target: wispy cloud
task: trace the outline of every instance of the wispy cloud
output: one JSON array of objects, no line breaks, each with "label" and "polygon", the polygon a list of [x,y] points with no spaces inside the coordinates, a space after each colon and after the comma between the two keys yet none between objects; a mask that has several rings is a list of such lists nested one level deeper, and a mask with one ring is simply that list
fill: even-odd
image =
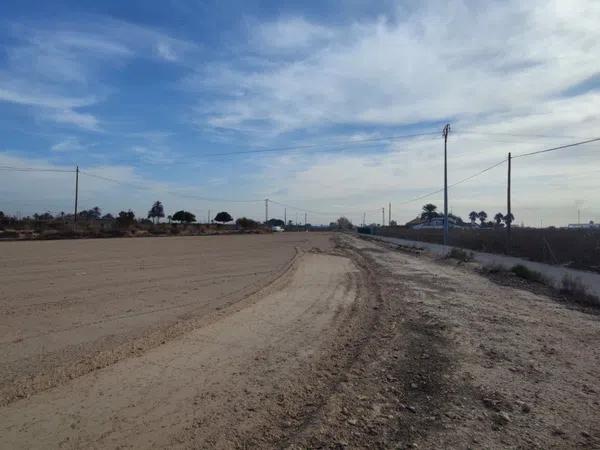
[{"label": "wispy cloud", "polygon": [[[91,131],[102,131],[103,121],[93,109],[99,103],[118,88],[114,85],[107,86],[103,80],[105,74],[112,69],[120,68],[136,58],[145,58],[174,64],[179,60],[179,56],[197,51],[197,45],[173,38],[161,32],[125,22],[90,15],[78,21],[54,23],[51,28],[39,23],[18,23],[11,26],[11,37],[15,43],[6,49],[6,65],[0,72],[0,100],[30,107],[37,116],[43,119]],[[82,111],[85,106],[88,110]]]},{"label": "wispy cloud", "polygon": [[[324,127],[342,124],[373,125],[397,125],[459,117],[475,117],[509,110],[534,112],[541,103],[597,73],[597,65],[589,55],[600,52],[600,30],[592,25],[600,16],[600,3],[582,0],[566,4],[557,0],[553,2],[500,2],[469,8],[461,2],[428,2],[393,23],[381,19],[370,23],[360,22],[336,27],[310,23],[303,19],[288,18],[256,27],[260,45],[253,39],[249,51],[264,56],[264,64],[219,66],[212,67],[201,73],[202,85],[220,89],[220,97],[213,103],[207,122],[214,127],[260,132],[273,129],[282,132],[309,127]],[[271,54],[283,48],[307,48],[272,65]]]}]

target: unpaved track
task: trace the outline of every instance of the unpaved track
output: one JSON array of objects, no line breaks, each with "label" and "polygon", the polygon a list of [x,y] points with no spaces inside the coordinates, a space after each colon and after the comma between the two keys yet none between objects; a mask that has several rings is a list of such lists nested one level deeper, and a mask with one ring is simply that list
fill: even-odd
[{"label": "unpaved track", "polygon": [[28,395],[157,345],[185,331],[189,320],[203,317],[256,291],[285,271],[299,249],[330,246],[328,235],[317,233],[282,233],[274,235],[261,235],[90,240],[0,243],[0,361],[0,405]]}]

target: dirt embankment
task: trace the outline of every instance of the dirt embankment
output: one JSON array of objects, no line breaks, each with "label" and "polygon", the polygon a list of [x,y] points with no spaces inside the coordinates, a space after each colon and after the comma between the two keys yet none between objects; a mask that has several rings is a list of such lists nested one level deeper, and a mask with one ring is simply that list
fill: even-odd
[{"label": "dirt embankment", "polygon": [[458,267],[426,257],[402,253],[379,244],[339,234],[336,250],[317,242],[311,251],[303,252],[287,272],[266,288],[218,311],[210,323],[201,324],[165,344],[0,409],[0,433],[10,447],[105,447],[110,446],[208,448],[599,448],[599,395],[595,384],[600,374],[600,324],[597,316],[568,308],[543,295],[494,283],[464,267]]}]

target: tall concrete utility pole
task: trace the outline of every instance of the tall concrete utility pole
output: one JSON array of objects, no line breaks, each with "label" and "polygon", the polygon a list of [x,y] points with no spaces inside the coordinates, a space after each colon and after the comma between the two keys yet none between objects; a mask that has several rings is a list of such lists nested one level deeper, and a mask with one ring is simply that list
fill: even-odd
[{"label": "tall concrete utility pole", "polygon": [[[508,163],[507,186],[507,213],[508,217],[511,217],[511,162],[512,156],[510,151],[508,154]],[[510,251],[511,231],[511,224],[512,220],[509,219],[507,222],[507,253],[511,252]]]},{"label": "tall concrete utility pole", "polygon": [[268,221],[268,206],[269,198],[265,199],[265,225]]},{"label": "tall concrete utility pole", "polygon": [[391,203],[390,201],[388,208],[388,226],[391,226]]},{"label": "tall concrete utility pole", "polygon": [[363,213],[363,227],[367,226],[366,225],[366,213],[367,212]]},{"label": "tall concrete utility pole", "polygon": [[448,193],[447,170],[447,142],[448,136],[450,129],[450,125],[447,123],[443,130],[444,142],[444,220],[443,243],[444,245],[448,245],[448,230],[449,226],[448,221]]},{"label": "tall concrete utility pole", "polygon": [[284,208],[284,226],[288,225],[287,224],[287,208]]},{"label": "tall concrete utility pole", "polygon": [[76,180],[75,193],[74,214],[74,228],[77,221],[78,211],[78,186],[79,172],[79,168],[77,164],[76,169]]},{"label": "tall concrete utility pole", "polygon": [[385,207],[382,207],[382,227],[385,226]]},{"label": "tall concrete utility pole", "polygon": [[305,219],[304,223],[306,230],[307,231],[308,231],[307,224],[307,214],[305,211],[304,219]]}]

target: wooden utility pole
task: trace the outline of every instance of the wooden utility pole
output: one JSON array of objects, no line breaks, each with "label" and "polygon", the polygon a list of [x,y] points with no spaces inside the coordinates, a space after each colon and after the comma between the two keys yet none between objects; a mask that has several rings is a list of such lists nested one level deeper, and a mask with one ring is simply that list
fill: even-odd
[{"label": "wooden utility pole", "polygon": [[367,226],[366,225],[366,213],[367,212],[363,213],[363,227]]},{"label": "wooden utility pole", "polygon": [[449,226],[448,221],[448,193],[447,170],[447,142],[448,136],[450,129],[450,125],[447,123],[443,130],[444,142],[444,220],[443,243],[444,245],[448,245],[448,230]]},{"label": "wooden utility pole", "polygon": [[512,156],[510,151],[508,154],[508,163],[507,186],[507,215],[509,219],[506,221],[507,229],[507,253],[510,253],[511,239],[511,224],[512,220],[511,207],[511,162]]},{"label": "wooden utility pole", "polygon": [[307,214],[306,211],[304,216],[306,217],[304,217],[305,221],[304,223],[306,231],[308,231],[307,222]]},{"label": "wooden utility pole", "polygon": [[211,214],[211,210],[209,209],[208,208],[207,223],[208,224],[212,223],[211,222],[211,217],[210,219]]},{"label": "wooden utility pole", "polygon": [[287,226],[287,208],[284,208],[284,226]]},{"label": "wooden utility pole", "polygon": [[391,201],[388,206],[388,226],[391,226]]},{"label": "wooden utility pole", "polygon": [[382,223],[381,225],[382,227],[385,226],[385,207],[382,207]]},{"label": "wooden utility pole", "polygon": [[75,193],[74,214],[74,228],[77,221],[78,211],[78,186],[79,172],[79,168],[77,164],[76,169],[76,180]]}]

